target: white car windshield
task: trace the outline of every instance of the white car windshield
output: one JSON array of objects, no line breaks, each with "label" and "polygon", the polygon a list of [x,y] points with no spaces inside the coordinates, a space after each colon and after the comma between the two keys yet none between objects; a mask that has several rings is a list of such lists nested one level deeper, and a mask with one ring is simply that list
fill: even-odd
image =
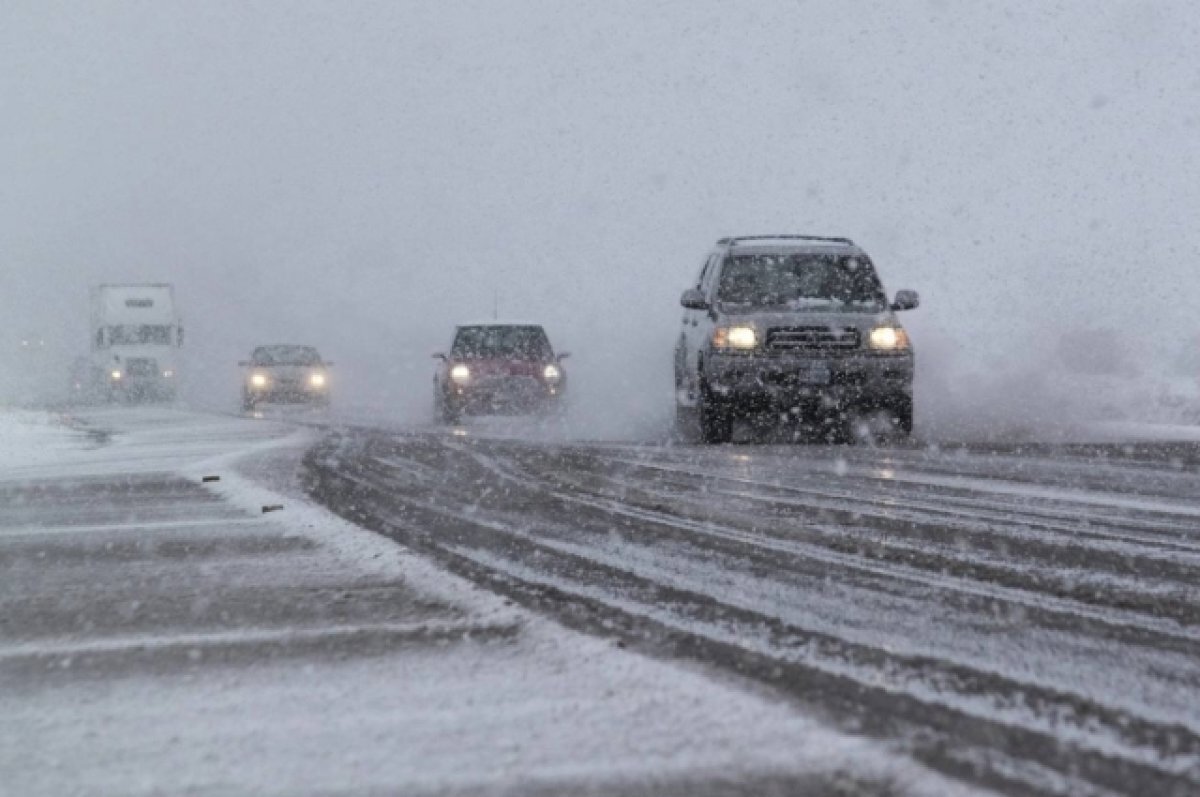
[{"label": "white car windshield", "polygon": [[316,349],[305,346],[272,346],[256,349],[252,356],[253,364],[261,366],[286,365],[292,365],[313,366],[321,364],[321,358]]}]

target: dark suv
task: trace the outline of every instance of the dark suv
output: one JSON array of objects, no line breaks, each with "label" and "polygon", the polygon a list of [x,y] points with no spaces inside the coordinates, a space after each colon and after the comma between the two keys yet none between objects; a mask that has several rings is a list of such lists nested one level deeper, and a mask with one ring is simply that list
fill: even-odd
[{"label": "dark suv", "polygon": [[706,259],[694,285],[682,294],[683,325],[675,351],[676,416],[684,429],[699,429],[702,441],[716,443],[729,441],[735,418],[752,415],[780,419],[787,415],[817,429],[828,439],[848,439],[855,418],[884,416],[894,429],[907,435],[912,429],[913,350],[894,312],[918,307],[919,299],[914,291],[901,291],[889,302],[869,257],[849,239],[786,235],[722,238]]},{"label": "dark suv", "polygon": [[535,324],[490,322],[457,326],[449,355],[442,353],[435,354],[442,362],[434,377],[434,399],[436,413],[444,423],[456,423],[463,413],[484,414],[521,414],[561,409],[566,387],[566,374],[561,361],[570,355],[564,352],[556,355],[543,328]]}]

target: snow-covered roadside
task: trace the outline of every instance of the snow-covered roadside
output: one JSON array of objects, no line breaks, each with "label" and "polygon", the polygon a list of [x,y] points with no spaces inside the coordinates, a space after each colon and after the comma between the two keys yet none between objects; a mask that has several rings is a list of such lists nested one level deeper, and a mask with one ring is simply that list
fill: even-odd
[{"label": "snow-covered roadside", "polygon": [[1200,425],[1191,425],[1160,423],[1114,422],[1099,422],[1090,426],[1087,442],[1113,442],[1124,443],[1147,442],[1186,442],[1191,443],[1200,442]]},{"label": "snow-covered roadside", "polygon": [[[179,473],[198,482],[208,476],[218,476],[220,480],[204,483],[205,487],[233,505],[252,513],[261,512],[263,506],[280,506],[284,508],[275,518],[286,523],[290,530],[317,539],[324,548],[361,570],[378,575],[401,578],[421,592],[469,610],[473,616],[499,622],[530,621],[529,616],[512,608],[495,595],[441,570],[390,540],[346,521],[312,502],[294,485],[289,483],[288,473],[294,470],[304,449],[319,438],[320,432],[310,429],[300,429],[287,436],[241,450],[208,458],[181,468]],[[259,460],[257,479],[243,474],[254,471],[244,465],[251,458]],[[264,482],[275,484],[275,489]]]},{"label": "snow-covered roadside", "polygon": [[197,461],[234,452],[250,452],[296,432],[295,427],[273,422],[254,422],[234,417],[194,412],[166,406],[108,407],[80,409],[66,413],[45,413],[26,411],[0,415],[0,425],[7,423],[14,446],[9,454],[0,454],[0,481],[101,477],[117,474],[173,473]]},{"label": "snow-covered roadside", "polygon": [[[205,511],[224,513],[193,529],[132,520],[115,532],[145,537],[190,534],[194,544],[219,535],[302,538],[312,543],[301,556],[277,555],[254,560],[204,561],[198,567],[146,560],[137,565],[188,603],[216,592],[266,584],[291,584],[299,597],[337,576],[354,584],[402,584],[406,593],[452,609],[471,627],[516,626],[516,638],[388,648],[378,654],[254,660],[249,666],[205,665],[206,653],[188,670],[71,678],[71,637],[23,641],[15,657],[41,645],[68,664],[52,684],[34,681],[0,699],[0,770],[21,794],[204,792],[298,794],[321,792],[457,793],[594,792],[611,794],[636,785],[640,793],[703,793],[714,778],[731,786],[719,793],[754,793],[754,779],[778,777],[810,783],[820,792],[847,775],[887,793],[945,795],[975,793],[930,772],[883,745],[837,732],[781,701],[693,668],[644,658],[597,638],[570,632],[515,607],[307,501],[286,479],[314,432],[239,419],[154,409],[100,412],[77,420],[113,433],[108,445],[90,450],[80,446],[22,471],[42,479],[149,474],[160,468],[196,485],[204,475],[221,477],[203,488],[223,499]],[[213,633],[188,628],[186,615],[177,629],[161,631],[142,647],[181,645],[201,651],[205,637],[225,642],[289,633],[286,627],[239,626]],[[55,544],[73,537],[95,549],[111,528],[55,526]],[[33,448],[52,442],[62,429],[34,422],[22,433]],[[0,516],[0,541],[36,538],[36,528],[5,529]],[[95,572],[97,596],[122,585]],[[249,513],[233,527],[223,520],[234,507]],[[10,649],[0,640],[0,675]],[[283,505],[282,511],[261,515],[264,505]],[[362,619],[364,632],[381,627]]]},{"label": "snow-covered roadside", "polygon": [[89,440],[85,434],[66,425],[60,416],[26,410],[11,410],[0,407],[0,476],[8,471],[62,459],[67,453],[82,450]]},{"label": "snow-covered roadside", "polygon": [[919,375],[916,386],[917,436],[929,442],[1057,442],[1070,443],[1154,440],[1194,440],[1200,432],[1200,377],[1193,375],[1170,375],[1148,367],[1145,373],[1098,374],[1080,373],[1060,362],[1047,360],[1044,352],[1031,351],[1027,359],[1001,366],[990,362],[959,362],[946,352],[944,357],[918,358]]}]

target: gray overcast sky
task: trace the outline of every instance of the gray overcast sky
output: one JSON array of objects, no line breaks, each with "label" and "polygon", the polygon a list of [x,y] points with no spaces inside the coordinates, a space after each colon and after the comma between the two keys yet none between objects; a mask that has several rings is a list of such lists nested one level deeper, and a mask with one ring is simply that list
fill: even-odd
[{"label": "gray overcast sky", "polygon": [[943,363],[1024,357],[1023,342],[1069,324],[1142,328],[1139,340],[1194,335],[1200,294],[1200,16],[1190,3],[513,2],[509,3],[52,2],[7,0],[0,9],[0,304],[8,333],[45,335],[64,351],[83,350],[87,285],[103,281],[172,281],[188,321],[194,370],[215,382],[234,378],[223,369],[257,341],[301,338],[325,345],[361,379],[374,368],[384,386],[426,381],[429,350],[443,343],[454,320],[489,315],[497,291],[503,315],[541,318],[586,369],[636,380],[668,369],[679,293],[715,237],[729,233],[791,231],[851,235],[870,250],[889,286],[921,289],[926,306],[906,321]]}]

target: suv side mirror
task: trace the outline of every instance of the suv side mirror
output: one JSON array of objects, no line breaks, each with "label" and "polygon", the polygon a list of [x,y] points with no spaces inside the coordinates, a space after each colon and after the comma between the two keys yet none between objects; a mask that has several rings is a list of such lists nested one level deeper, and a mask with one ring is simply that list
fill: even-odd
[{"label": "suv side mirror", "polygon": [[252,364],[248,361],[239,361],[238,364],[239,367],[248,367]]},{"label": "suv side mirror", "polygon": [[556,359],[560,361],[568,358],[571,356],[570,352],[561,352],[557,354]]},{"label": "suv side mirror", "polygon": [[332,361],[322,361],[321,365],[324,367],[330,367],[336,364]]},{"label": "suv side mirror", "polygon": [[910,290],[899,290],[896,295],[890,309],[894,311],[900,311],[918,308],[920,302],[919,294],[916,291]]},{"label": "suv side mirror", "polygon": [[445,362],[447,358],[445,354],[441,352],[436,352],[431,355],[433,359],[439,359]]},{"label": "suv side mirror", "polygon": [[704,310],[709,308],[709,304],[701,290],[692,288],[685,291],[682,295],[680,301],[681,305],[688,309]]}]

